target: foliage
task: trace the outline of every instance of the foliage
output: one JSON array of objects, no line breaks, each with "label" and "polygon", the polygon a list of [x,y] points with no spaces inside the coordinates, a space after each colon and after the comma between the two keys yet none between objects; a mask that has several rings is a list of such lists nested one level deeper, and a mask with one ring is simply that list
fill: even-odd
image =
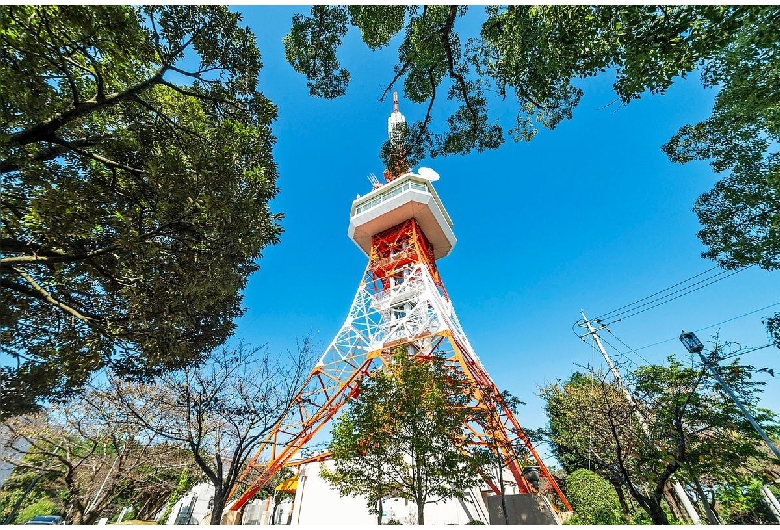
[{"label": "foliage", "polygon": [[566,478],[566,496],[574,509],[576,520],[569,523],[597,525],[612,524],[625,524],[615,490],[607,481],[595,473],[584,469],[579,469]]},{"label": "foliage", "polygon": [[24,454],[7,452],[7,459],[17,467],[5,488],[9,493],[4,502],[6,515],[26,489],[33,486],[26,504],[22,508],[28,512],[33,504],[47,501],[57,507],[55,513],[66,515],[72,524],[93,524],[101,517],[108,517],[127,505],[133,505],[140,516],[148,518],[159,511],[169,493],[173,490],[182,469],[195,468],[186,452],[177,446],[159,442],[138,432],[127,421],[126,415],[94,389],[90,389],[77,399],[51,408],[48,412],[13,417],[5,423],[10,434],[5,442],[9,446],[23,440],[29,448]]},{"label": "foliage", "polygon": [[[351,24],[360,30],[363,40],[372,49],[382,48],[397,38],[398,61],[380,97],[381,101],[400,83],[406,99],[426,105],[424,118],[407,126],[402,142],[411,167],[426,156],[460,154],[498,148],[506,137],[529,142],[541,128],[553,129],[569,118],[584,94],[576,80],[606,74],[615,76],[613,87],[618,100],[625,104],[646,94],[663,94],[677,79],[700,69],[704,87],[719,89],[711,117],[699,123],[683,126],[663,148],[672,161],[710,160],[716,173],[730,171],[712,190],[700,196],[694,208],[703,226],[698,236],[708,248],[704,255],[731,269],[756,264],[768,270],[780,267],[780,208],[776,199],[780,186],[780,122],[777,87],[780,81],[780,10],[777,6],[697,5],[548,5],[486,6],[478,35],[460,35],[457,29],[470,27],[465,15],[477,20],[477,15],[466,6],[314,6],[310,16],[296,15],[286,42],[288,59],[296,70],[307,76],[312,94],[331,98],[345,93],[350,74],[337,60],[338,49]],[[446,128],[433,123],[434,107],[446,97]],[[387,168],[395,167],[397,152],[388,142],[380,151]],[[767,321],[768,329],[780,347],[780,313]],[[516,111],[513,122],[502,123],[499,116],[509,106]]]},{"label": "foliage", "polygon": [[170,516],[171,512],[177,501],[183,497],[192,487],[194,484],[193,476],[189,473],[187,469],[183,469],[179,477],[179,480],[175,488],[171,492],[168,497],[167,503],[163,511],[158,520],[160,524],[166,524]]},{"label": "foliage", "polygon": [[[618,490],[623,487],[656,524],[666,524],[668,520],[661,503],[668,481],[676,475],[696,478],[705,473],[713,477],[726,477],[747,458],[760,455],[760,437],[730,399],[717,389],[717,383],[702,370],[684,366],[671,356],[666,365],[653,365],[637,368],[629,377],[632,399],[628,399],[621,388],[609,382],[603,373],[576,374],[566,383],[549,385],[541,389],[550,423],[550,437],[556,454],[564,467],[588,467],[611,483]],[[755,368],[741,365],[735,360],[721,368],[722,376],[765,428],[773,433],[776,429],[774,413],[756,407],[760,385],[750,379]]]},{"label": "foliage", "polygon": [[38,515],[58,515],[58,507],[49,499],[43,498],[27,506],[19,511],[15,519],[17,524],[24,524],[30,519]]},{"label": "foliage", "polygon": [[257,447],[284,413],[312,365],[310,342],[305,340],[296,353],[288,353],[288,357],[272,354],[262,348],[252,348],[242,343],[233,348],[223,347],[213,352],[202,365],[168,373],[149,383],[136,383],[114,378],[105,396],[122,409],[136,430],[187,448],[200,471],[215,488],[210,524],[219,524],[231,490],[240,486],[239,478]]},{"label": "foliage", "polygon": [[722,487],[717,490],[716,498],[718,505],[718,511],[725,524],[755,525],[760,524],[776,524],[777,520],[766,504],[761,491],[763,485],[760,479],[751,478],[740,480],[731,480]]},{"label": "foliage", "polygon": [[94,372],[104,367],[128,376],[149,376],[195,361],[229,337],[241,312],[242,289],[266,245],[275,243],[281,230],[267,203],[277,194],[270,127],[277,109],[255,88],[261,63],[254,37],[225,6],[17,6],[0,6],[0,226],[0,355],[0,417],[30,411],[43,400],[64,397],[81,387]]},{"label": "foliage", "polygon": [[471,398],[472,389],[457,373],[445,366],[441,358],[414,358],[401,349],[392,356],[388,366],[362,381],[358,398],[350,403],[335,424],[331,446],[335,467],[334,471],[325,470],[322,475],[344,495],[365,495],[370,513],[381,513],[380,499],[391,494],[416,503],[418,524],[424,524],[424,508],[426,503],[445,498],[461,497],[464,491],[476,483],[478,466],[483,462],[478,453],[468,451],[462,444],[464,423],[471,413],[467,406]]},{"label": "foliage", "polygon": [[[365,43],[374,50],[388,45],[397,34],[402,33],[394,75],[380,98],[384,98],[398,82],[403,84],[405,97],[417,103],[427,103],[426,117],[413,127],[434,156],[492,149],[499,146],[507,134],[517,139],[529,140],[537,133],[537,124],[551,129],[570,116],[584,93],[573,82],[614,68],[617,78],[613,86],[618,97],[626,103],[646,92],[663,93],[675,80],[703,64],[717,64],[715,55],[725,49],[743,28],[761,19],[761,8],[726,6],[486,6],[479,35],[462,38],[457,30],[469,10],[464,6],[365,6],[331,7],[314,6],[310,16],[296,15],[285,43],[288,59],[295,69],[307,76],[312,95],[335,97],[344,94],[350,76],[336,59],[339,46],[350,25],[358,28]],[[511,97],[517,108],[514,126],[508,130],[488,115],[488,92],[496,92],[504,100]],[[443,134],[430,131],[433,104],[444,94],[458,106],[446,121],[449,127]]]},{"label": "foliage", "polygon": [[[732,269],[753,265],[769,270],[780,268],[780,238],[777,233],[780,222],[780,206],[777,201],[780,190],[780,113],[778,105],[780,97],[776,89],[780,75],[780,35],[780,10],[775,6],[751,9],[754,13],[718,55],[716,61],[708,62],[703,71],[704,86],[720,88],[711,117],[699,123],[682,127],[663,148],[673,161],[683,163],[693,160],[709,160],[714,171],[726,174],[712,189],[697,200],[694,209],[703,227],[698,236],[708,248],[703,256],[716,260],[723,268]],[[780,313],[767,320],[767,328],[780,348]]]},{"label": "foliage", "polygon": [[[56,497],[56,492],[46,487],[48,477],[38,477],[38,471],[24,468],[15,468],[0,490],[0,524],[24,524],[26,520],[35,515],[47,515],[58,514],[59,504],[52,502],[51,497]],[[33,484],[39,484],[38,488],[31,489],[27,496],[22,500],[25,491]],[[13,517],[8,520],[15,508],[17,510]]]}]

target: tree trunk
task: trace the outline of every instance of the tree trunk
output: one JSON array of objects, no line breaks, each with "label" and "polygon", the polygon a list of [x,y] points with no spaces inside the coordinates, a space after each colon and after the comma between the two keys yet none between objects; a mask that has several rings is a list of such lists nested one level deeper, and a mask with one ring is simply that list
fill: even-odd
[{"label": "tree trunk", "polygon": [[226,501],[225,495],[223,491],[219,488],[215,488],[213,503],[209,525],[221,525],[222,515],[225,507]]},{"label": "tree trunk", "polygon": [[424,525],[424,508],[425,500],[422,496],[418,495],[416,500],[417,508],[417,525]]},{"label": "tree trunk", "polygon": [[503,477],[503,463],[502,458],[499,453],[499,479],[501,495],[501,505],[504,518],[505,522],[505,525],[509,525],[509,520],[506,506],[505,497],[505,487]]},{"label": "tree trunk", "polygon": [[630,523],[631,515],[632,511],[627,502],[622,488],[620,484],[611,480],[609,481],[613,488],[616,492],[623,515],[623,517],[626,523]]},{"label": "tree trunk", "polygon": [[660,503],[660,499],[656,499],[655,497],[648,498],[648,512],[654,525],[670,525],[667,516],[662,507]]},{"label": "tree trunk", "polygon": [[382,471],[382,466],[381,462],[377,461],[377,482],[378,490],[377,488],[378,497],[377,506],[378,504],[377,525],[382,525],[383,503],[383,492],[384,494],[383,481],[384,479]]},{"label": "tree trunk", "polygon": [[673,491],[669,488],[665,488],[663,496],[670,508],[673,514],[678,521],[689,523],[691,522],[691,520],[687,513],[679,507],[678,499]]}]

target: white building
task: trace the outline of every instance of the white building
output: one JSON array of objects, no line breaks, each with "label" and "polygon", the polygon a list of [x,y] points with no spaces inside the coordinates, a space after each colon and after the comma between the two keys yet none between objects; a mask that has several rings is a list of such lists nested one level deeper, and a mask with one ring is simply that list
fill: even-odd
[{"label": "white building", "polygon": [[[298,474],[298,482],[288,524],[295,525],[376,525],[377,516],[369,513],[365,497],[343,497],[322,478],[319,473],[321,465],[326,465],[332,470],[332,460],[321,462],[313,462],[301,465]],[[456,499],[425,504],[425,525],[465,524],[476,519],[488,524],[488,512],[479,488],[466,492],[465,499],[461,501]],[[406,524],[417,524],[417,506],[412,502],[398,498],[388,498],[383,501],[383,524],[393,520]],[[277,524],[284,524],[284,517]]]}]

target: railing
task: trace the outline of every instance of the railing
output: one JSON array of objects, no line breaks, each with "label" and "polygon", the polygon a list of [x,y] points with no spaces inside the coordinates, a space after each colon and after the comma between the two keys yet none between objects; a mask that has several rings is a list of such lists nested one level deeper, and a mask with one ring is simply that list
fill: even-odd
[{"label": "railing", "polygon": [[358,205],[355,211],[355,215],[362,213],[398,195],[405,191],[412,189],[429,193],[428,187],[425,184],[409,180],[407,180],[401,184],[391,187],[387,190],[377,195]]}]

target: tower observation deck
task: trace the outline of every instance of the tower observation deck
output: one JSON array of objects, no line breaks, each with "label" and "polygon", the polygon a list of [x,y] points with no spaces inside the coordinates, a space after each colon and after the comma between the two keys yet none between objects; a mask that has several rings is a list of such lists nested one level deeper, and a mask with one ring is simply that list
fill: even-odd
[{"label": "tower observation deck", "polygon": [[[539,493],[541,488],[552,492],[564,510],[571,510],[570,505],[472,348],[461,326],[437,269],[435,261],[448,255],[456,243],[451,220],[432,184],[440,177],[433,170],[420,167],[416,173],[401,163],[385,171],[385,183],[381,185],[374,176],[374,189],[352,201],[348,235],[368,257],[368,263],[344,323],[290,404],[288,410],[259,449],[240,482],[255,478],[250,487],[242,492],[231,492],[237,496],[229,509],[238,511],[277,472],[288,463],[350,399],[358,399],[360,380],[391,363],[391,355],[401,347],[411,356],[421,359],[442,358],[446,366],[461,372],[476,390],[469,406],[481,412],[474,421],[464,424],[461,438],[472,444],[488,447],[510,472],[517,492],[533,496],[553,520],[558,520],[552,504]],[[390,140],[398,144],[404,119],[394,96],[394,111],[387,123]],[[485,476],[486,485],[497,495],[502,494],[490,477]]]},{"label": "tower observation deck", "polygon": [[430,178],[409,172],[357,199],[352,204],[348,235],[367,256],[370,252],[373,236],[406,220],[414,218],[427,237],[433,249],[435,258],[439,259],[449,254],[456,243],[456,239],[452,230],[452,222],[432,184]]}]

